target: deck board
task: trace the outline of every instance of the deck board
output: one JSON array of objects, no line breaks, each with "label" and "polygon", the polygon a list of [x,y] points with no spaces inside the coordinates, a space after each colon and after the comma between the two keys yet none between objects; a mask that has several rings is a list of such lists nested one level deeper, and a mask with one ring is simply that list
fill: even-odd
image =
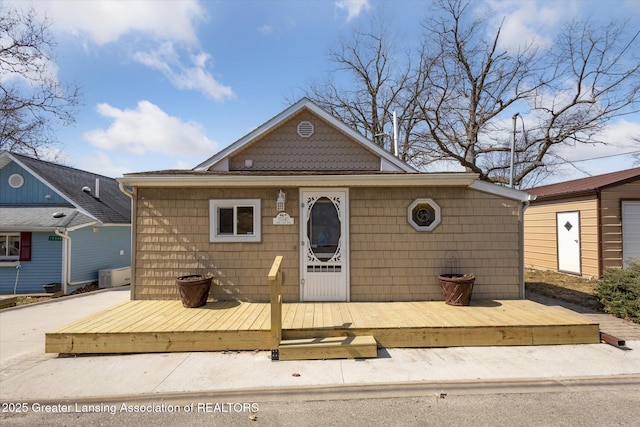
[{"label": "deck board", "polygon": [[[454,307],[441,302],[345,303],[284,303],[282,311],[283,323],[283,339],[297,339],[373,335],[381,347],[428,347],[510,345],[574,344],[599,342],[599,325],[578,314],[525,300],[505,300],[501,301],[473,301],[470,307]],[[46,351],[52,353],[134,353],[176,351],[270,350],[270,307],[268,303],[210,302],[199,308],[184,308],[179,301],[145,301],[125,302],[77,321],[46,334]]]}]

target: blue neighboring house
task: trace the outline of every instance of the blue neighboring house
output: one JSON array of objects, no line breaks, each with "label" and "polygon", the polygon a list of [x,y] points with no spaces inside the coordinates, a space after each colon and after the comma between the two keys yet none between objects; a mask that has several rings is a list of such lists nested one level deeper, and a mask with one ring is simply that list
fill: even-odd
[{"label": "blue neighboring house", "polygon": [[5,151],[0,151],[0,294],[18,293],[44,292],[44,285],[59,283],[66,294],[78,288],[98,281],[99,270],[129,267],[131,262],[131,199],[119,190],[119,185],[114,179],[103,176]]}]

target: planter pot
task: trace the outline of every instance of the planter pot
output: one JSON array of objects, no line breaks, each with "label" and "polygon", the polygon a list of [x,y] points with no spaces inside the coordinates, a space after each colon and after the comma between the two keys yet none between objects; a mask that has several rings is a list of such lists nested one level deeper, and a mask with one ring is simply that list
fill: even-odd
[{"label": "planter pot", "polygon": [[455,274],[445,274],[439,276],[446,304],[458,306],[468,306],[471,299],[473,287],[475,280],[475,276],[471,275]]},{"label": "planter pot", "polygon": [[196,308],[206,304],[213,277],[210,276],[196,275],[180,276],[176,280],[176,284],[178,288],[183,306],[189,308]]}]

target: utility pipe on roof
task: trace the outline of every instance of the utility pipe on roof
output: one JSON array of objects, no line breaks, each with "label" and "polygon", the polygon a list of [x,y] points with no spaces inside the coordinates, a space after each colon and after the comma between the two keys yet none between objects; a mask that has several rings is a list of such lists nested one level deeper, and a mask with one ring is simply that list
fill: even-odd
[{"label": "utility pipe on roof", "polygon": [[398,128],[396,111],[394,109],[393,114],[393,136],[394,152],[394,156],[398,158]]},{"label": "utility pipe on roof", "polygon": [[514,173],[515,175],[514,166],[515,146],[517,133],[516,129],[517,119],[520,113],[517,113],[512,116],[513,124],[513,135],[511,147],[510,160],[510,174],[509,187],[514,189]]}]

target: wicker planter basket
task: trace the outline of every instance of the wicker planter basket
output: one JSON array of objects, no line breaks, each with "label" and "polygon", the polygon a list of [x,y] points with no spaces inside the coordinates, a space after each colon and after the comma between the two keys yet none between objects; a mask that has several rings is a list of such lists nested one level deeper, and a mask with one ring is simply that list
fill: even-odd
[{"label": "wicker planter basket", "polygon": [[444,274],[439,276],[442,289],[446,304],[457,306],[468,306],[470,303],[475,277],[474,275],[452,274]]},{"label": "wicker planter basket", "polygon": [[189,308],[195,308],[206,305],[207,300],[212,281],[212,276],[194,275],[177,277],[176,284],[178,288],[183,306]]}]

